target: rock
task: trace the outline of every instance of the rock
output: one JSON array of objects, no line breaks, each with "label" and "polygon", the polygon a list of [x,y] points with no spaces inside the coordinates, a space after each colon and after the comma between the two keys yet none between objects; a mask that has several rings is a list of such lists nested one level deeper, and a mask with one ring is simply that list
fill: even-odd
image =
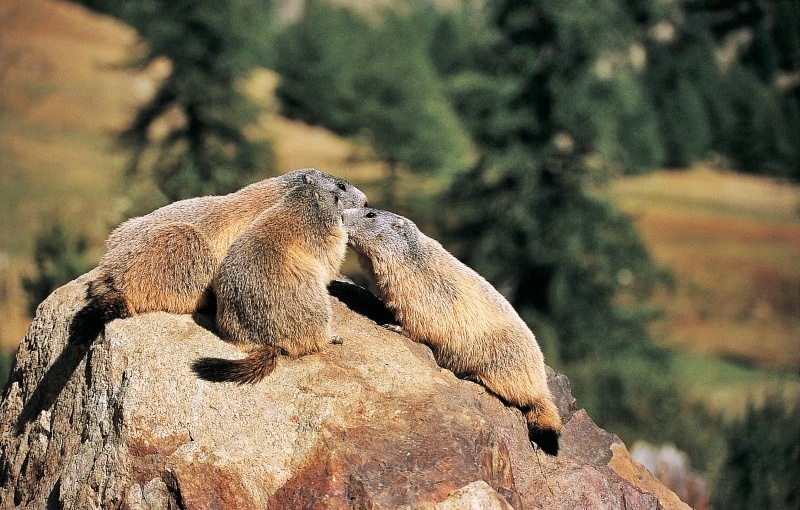
[{"label": "rock", "polygon": [[631,456],[645,467],[683,500],[696,510],[705,510],[710,507],[709,499],[710,495],[706,479],[692,471],[690,459],[688,455],[671,444],[655,445],[642,441],[636,441],[631,448]]},{"label": "rock", "polygon": [[457,510],[470,509],[493,510],[513,510],[513,507],[487,483],[484,481],[480,480],[469,484],[453,492],[443,501],[433,506],[434,510]]},{"label": "rock", "polygon": [[334,331],[344,339],[344,345],[331,345],[323,352],[296,360],[280,359],[274,372],[257,386],[207,383],[193,376],[189,366],[198,356],[243,357],[242,353],[189,316],[154,313],[108,323],[105,334],[90,346],[65,345],[69,321],[83,303],[86,275],[54,292],[40,307],[16,357],[0,409],[0,508],[209,509],[294,508],[421,508],[676,509],[689,507],[632,459],[622,441],[597,427],[572,398],[566,377],[549,372],[549,381],[565,423],[559,456],[547,456],[530,444],[521,412],[506,406],[476,383],[460,380],[436,365],[429,349],[385,328],[345,306],[349,294],[340,287],[333,298]]}]

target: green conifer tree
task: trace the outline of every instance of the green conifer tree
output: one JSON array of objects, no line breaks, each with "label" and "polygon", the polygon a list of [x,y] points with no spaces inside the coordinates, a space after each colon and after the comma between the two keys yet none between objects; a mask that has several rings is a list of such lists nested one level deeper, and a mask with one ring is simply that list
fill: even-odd
[{"label": "green conifer tree", "polygon": [[468,149],[468,140],[448,102],[427,53],[433,8],[419,4],[406,11],[388,9],[372,21],[361,18],[349,9],[329,5],[324,2],[309,2],[303,17],[279,37],[277,47],[277,69],[282,77],[278,93],[287,115],[326,126],[338,133],[367,141],[378,159],[386,163],[389,170],[383,199],[387,207],[396,207],[395,182],[398,169],[421,173],[458,170],[463,167]]},{"label": "green conifer tree", "polygon": [[737,170],[798,178],[800,174],[800,116],[800,81],[791,78],[800,66],[800,4],[792,0],[763,1],[759,0],[710,0],[702,2],[680,2],[656,11],[643,11],[639,21],[644,27],[665,27],[667,36],[650,33],[646,41],[648,59],[647,82],[651,97],[659,113],[668,156],[667,165],[686,166],[712,151],[722,154]]},{"label": "green conifer tree", "polygon": [[[645,116],[632,105],[643,105],[642,85],[635,69],[625,60],[637,29],[615,2],[600,2],[590,12],[558,2],[489,1],[490,34],[480,37],[495,44],[474,48],[469,66],[458,68],[446,78],[457,108],[477,143],[482,157],[473,169],[459,178],[445,199],[451,213],[446,226],[460,255],[504,292],[523,315],[539,322],[535,329],[554,332],[558,341],[544,339],[550,358],[568,363],[626,349],[649,350],[647,325],[652,315],[645,298],[658,273],[630,221],[597,192],[613,172],[623,169],[635,150],[657,155],[661,152],[654,115]],[[650,137],[632,143],[622,137],[633,118]],[[432,47],[446,47],[461,41],[441,41]],[[659,162],[651,155],[650,165]]]},{"label": "green conifer tree", "polygon": [[36,238],[34,251],[35,275],[24,277],[22,281],[23,287],[28,296],[28,313],[32,316],[35,312],[38,305],[57,288],[89,270],[93,266],[88,257],[88,240],[83,234],[73,232],[67,225],[60,221],[54,221],[45,227]]},{"label": "green conifer tree", "polygon": [[787,403],[784,398],[772,397],[761,407],[750,405],[744,419],[729,424],[725,432],[726,455],[717,478],[712,485],[711,501],[714,507],[733,510],[748,509],[795,510],[800,507],[800,438],[800,402]]},{"label": "green conifer tree", "polygon": [[315,125],[323,125],[335,132],[349,137],[357,134],[359,127],[357,114],[361,98],[356,82],[362,69],[370,64],[367,55],[372,27],[353,10],[334,6],[320,0],[310,0],[306,4],[301,18],[278,33],[275,44],[275,69],[280,75],[280,83],[276,93],[281,104],[282,114]]},{"label": "green conifer tree", "polygon": [[[142,38],[141,53],[134,63],[143,68],[157,58],[169,58],[171,72],[159,85],[152,99],[138,111],[132,123],[120,136],[122,143],[132,151],[129,168],[131,174],[151,173],[158,187],[169,201],[200,195],[226,193],[252,181],[255,173],[272,170],[272,157],[267,142],[251,140],[243,131],[255,117],[257,110],[239,89],[240,80],[265,58],[265,45],[269,37],[269,21],[265,3],[260,0],[235,0],[224,2],[177,0],[149,0],[115,7],[116,14],[134,27]],[[152,129],[171,112],[177,112],[177,119],[161,137],[155,138]]]}]

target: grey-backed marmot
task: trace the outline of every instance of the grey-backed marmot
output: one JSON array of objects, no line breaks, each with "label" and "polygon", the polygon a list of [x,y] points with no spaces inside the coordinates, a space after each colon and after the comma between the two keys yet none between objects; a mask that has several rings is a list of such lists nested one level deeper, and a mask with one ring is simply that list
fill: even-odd
[{"label": "grey-backed marmot", "polygon": [[98,266],[98,276],[88,284],[86,306],[77,313],[70,326],[70,341],[92,341],[109,321],[151,311],[165,311],[175,313],[192,313],[203,306],[208,298],[208,290],[216,271],[232,243],[257,215],[274,204],[293,187],[308,177],[312,177],[320,189],[338,197],[343,207],[360,207],[366,205],[366,195],[347,182],[314,169],[302,169],[255,183],[229,195],[200,197],[175,202],[144,216],[129,219],[114,230],[107,239],[105,252]]},{"label": "grey-backed marmot", "polygon": [[561,421],[547,384],[543,356],[533,334],[504,297],[483,278],[449,253],[436,241],[421,233],[413,222],[393,213],[367,208],[345,210],[343,214],[345,228],[349,236],[349,244],[359,256],[363,268],[371,275],[386,306],[394,312],[402,328],[412,339],[430,345],[438,363],[461,377],[475,379],[507,403],[521,409],[528,423],[530,438],[549,454],[557,454]]},{"label": "grey-backed marmot", "polygon": [[346,251],[347,235],[343,227],[339,197],[329,193],[310,176],[305,176],[306,182],[289,191],[277,204],[260,214],[233,243],[223,260],[212,285],[217,298],[217,326],[222,337],[249,350],[249,355],[241,360],[203,358],[195,362],[192,368],[201,378],[216,382],[229,381],[241,384],[258,382],[273,370],[277,354],[284,354],[294,358],[319,351],[334,339],[330,327],[332,313],[327,286],[338,272]]}]

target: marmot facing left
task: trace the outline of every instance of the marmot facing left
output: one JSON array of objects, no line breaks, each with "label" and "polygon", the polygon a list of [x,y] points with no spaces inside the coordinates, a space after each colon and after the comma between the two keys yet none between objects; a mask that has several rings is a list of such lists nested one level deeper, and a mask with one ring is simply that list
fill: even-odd
[{"label": "marmot facing left", "polygon": [[553,455],[557,453],[561,421],[547,384],[543,356],[533,334],[504,297],[483,278],[449,253],[436,241],[421,233],[413,222],[393,213],[367,208],[344,210],[344,224],[349,236],[348,243],[359,256],[362,266],[372,277],[386,306],[394,312],[399,323],[411,339],[430,346],[438,363],[458,376],[476,380],[507,403],[521,409],[528,423],[530,439],[546,452]]},{"label": "marmot facing left", "polygon": [[77,313],[70,326],[70,342],[90,342],[99,334],[105,324],[115,319],[152,311],[164,311],[174,313],[192,313],[207,304],[211,282],[223,258],[234,241],[256,216],[273,205],[291,189],[308,177],[313,178],[320,192],[337,196],[344,208],[366,206],[366,195],[346,181],[309,167],[258,182],[224,196],[206,196],[178,201],[158,209],[144,216],[129,219],[113,230],[106,243],[106,251],[99,264],[96,278],[89,283],[87,290],[87,305]]},{"label": "marmot facing left", "polygon": [[338,196],[328,193],[318,178],[307,176],[272,207],[260,214],[232,245],[212,283],[217,299],[217,326],[222,338],[250,350],[249,355],[241,360],[202,358],[191,366],[201,378],[215,382],[229,381],[241,384],[258,382],[274,369],[277,355],[284,354],[293,358],[320,351],[326,344],[336,340],[330,329],[332,313],[327,286],[337,274],[345,255],[347,236],[342,223],[342,207]]}]

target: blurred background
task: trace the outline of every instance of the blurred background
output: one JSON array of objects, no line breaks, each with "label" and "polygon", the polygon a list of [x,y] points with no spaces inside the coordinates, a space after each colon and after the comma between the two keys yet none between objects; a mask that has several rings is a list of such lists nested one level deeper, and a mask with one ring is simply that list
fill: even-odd
[{"label": "blurred background", "polygon": [[[106,235],[117,223],[183,197],[230,192],[252,181],[310,165],[346,178],[370,195],[370,204],[409,216],[504,293],[535,332],[549,365],[569,376],[579,404],[603,427],[618,434],[641,460],[696,508],[800,508],[800,3],[796,0],[613,0],[577,1],[425,0],[399,2],[358,0],[144,0],[136,3],[110,0],[4,0],[0,5],[0,382],[5,382],[13,354],[41,300],[57,287],[97,265]],[[346,271],[364,284],[355,261],[348,258]]]}]

